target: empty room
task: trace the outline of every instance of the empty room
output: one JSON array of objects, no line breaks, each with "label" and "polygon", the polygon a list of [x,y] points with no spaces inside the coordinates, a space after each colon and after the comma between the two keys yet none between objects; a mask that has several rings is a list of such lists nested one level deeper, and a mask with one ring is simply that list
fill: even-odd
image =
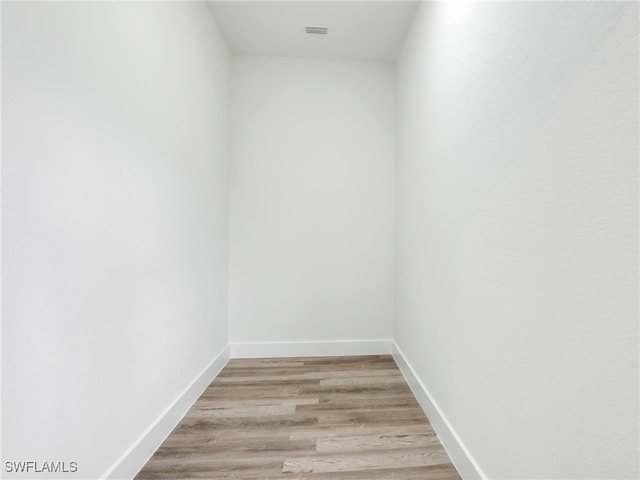
[{"label": "empty room", "polygon": [[633,1],[237,1],[1,1],[1,305],[0,477],[5,479],[486,480],[639,479],[639,311],[640,3]]}]

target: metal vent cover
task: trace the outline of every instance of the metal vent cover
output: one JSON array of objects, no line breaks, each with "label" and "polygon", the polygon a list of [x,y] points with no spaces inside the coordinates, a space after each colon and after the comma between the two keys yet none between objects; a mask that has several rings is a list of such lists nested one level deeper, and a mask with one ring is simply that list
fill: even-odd
[{"label": "metal vent cover", "polygon": [[327,35],[328,33],[328,28],[324,26],[312,26],[308,25],[303,27],[306,34],[315,35]]}]

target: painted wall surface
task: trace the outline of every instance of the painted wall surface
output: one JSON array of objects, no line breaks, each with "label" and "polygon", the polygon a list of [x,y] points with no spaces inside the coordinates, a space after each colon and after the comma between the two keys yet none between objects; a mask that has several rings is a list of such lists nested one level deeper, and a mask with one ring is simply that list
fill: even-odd
[{"label": "painted wall surface", "polygon": [[[2,2],[2,166],[3,170],[2,411],[3,461],[48,461],[77,462],[76,478],[100,478],[227,344],[227,142],[229,54],[204,4],[190,2],[20,3]],[[52,478],[71,478],[67,472]]]},{"label": "painted wall surface", "polygon": [[394,73],[391,64],[290,59],[267,57],[234,57],[232,64],[232,160],[230,183],[229,317],[231,342],[319,341],[391,338],[393,303],[393,190],[394,168]]},{"label": "painted wall surface", "polygon": [[638,99],[638,3],[607,2],[438,2],[420,5],[398,63],[398,128],[395,340],[484,474],[493,479],[638,478]]}]

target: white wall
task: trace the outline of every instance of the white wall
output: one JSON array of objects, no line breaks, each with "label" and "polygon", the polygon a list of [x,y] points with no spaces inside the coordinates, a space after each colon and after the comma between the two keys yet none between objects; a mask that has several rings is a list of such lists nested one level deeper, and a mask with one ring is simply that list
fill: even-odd
[{"label": "white wall", "polygon": [[274,342],[390,339],[392,331],[393,254],[394,102],[393,65],[377,63],[308,60],[265,57],[234,57],[232,64],[232,159],[230,179],[230,206],[229,309],[231,342]]},{"label": "white wall", "polygon": [[609,2],[479,2],[445,2],[420,5],[398,65],[398,129],[395,341],[487,478],[639,478],[638,465],[638,4]]},{"label": "white wall", "polygon": [[77,461],[77,478],[89,479],[101,477],[220,352],[228,342],[226,310],[227,230],[227,125],[229,54],[204,4],[151,2],[93,3],[3,3],[2,26],[3,253],[2,328],[2,460]]}]

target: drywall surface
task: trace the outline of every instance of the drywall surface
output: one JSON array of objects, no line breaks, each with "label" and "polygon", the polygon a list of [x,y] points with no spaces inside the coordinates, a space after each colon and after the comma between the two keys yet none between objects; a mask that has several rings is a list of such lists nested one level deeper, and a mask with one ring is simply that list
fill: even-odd
[{"label": "drywall surface", "polygon": [[[33,473],[47,462],[63,462],[67,471],[75,461],[76,472],[52,474],[51,478],[100,478],[228,344],[226,308],[228,89],[229,55],[205,4],[156,2],[42,2],[2,3],[2,214],[3,218],[2,361],[2,467],[7,478],[50,478],[46,473]],[[30,474],[7,473],[7,462],[37,461]]]},{"label": "drywall surface", "polygon": [[484,474],[491,479],[537,479],[638,478],[638,83],[638,3],[605,2],[436,2],[420,5],[398,63],[398,133],[395,340]]},{"label": "drywall surface", "polygon": [[276,342],[390,339],[392,329],[393,259],[394,95],[393,65],[381,63],[328,61],[265,57],[234,57],[232,64],[232,96],[229,249],[229,305],[231,342]]}]

